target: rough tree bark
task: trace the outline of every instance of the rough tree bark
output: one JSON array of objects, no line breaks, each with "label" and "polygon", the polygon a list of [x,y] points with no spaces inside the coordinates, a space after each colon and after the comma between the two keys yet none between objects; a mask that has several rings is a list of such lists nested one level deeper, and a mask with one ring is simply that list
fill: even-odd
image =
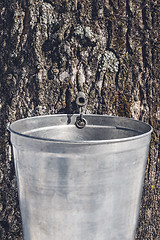
[{"label": "rough tree bark", "polygon": [[109,114],[130,117],[150,123],[154,128],[146,172],[144,188],[136,239],[149,240],[160,240],[160,193],[158,188],[160,180],[160,161],[158,157],[159,127],[160,116],[158,71],[159,65],[159,50],[158,35],[160,18],[159,17],[159,3],[155,0],[40,0],[0,0],[0,92],[1,100],[0,105],[1,111],[0,158],[0,239],[6,240],[22,239],[21,220],[19,208],[13,160],[7,127],[10,122],[25,117],[37,115],[59,113],[76,113],[75,100],[78,91],[83,90],[88,97],[87,113]]}]

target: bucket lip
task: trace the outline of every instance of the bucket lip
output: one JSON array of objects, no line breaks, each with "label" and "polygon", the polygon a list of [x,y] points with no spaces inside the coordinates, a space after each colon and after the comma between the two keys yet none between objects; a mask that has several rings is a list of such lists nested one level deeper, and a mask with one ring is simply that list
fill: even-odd
[{"label": "bucket lip", "polygon": [[[60,144],[83,144],[81,145],[91,144],[116,143],[126,142],[134,140],[139,139],[146,136],[151,134],[153,131],[153,127],[149,124],[132,118],[128,118],[119,116],[115,116],[95,114],[86,114],[83,116],[96,117],[102,117],[114,118],[125,119],[130,121],[139,122],[149,127],[150,129],[148,132],[144,133],[143,132],[139,135],[125,138],[116,139],[98,140],[65,140],[53,139],[37,137],[31,136],[24,133],[21,133],[17,131],[13,130],[14,125],[18,123],[19,122],[25,121],[28,119],[40,118],[51,117],[60,117],[73,116],[78,116],[78,114],[55,114],[53,115],[45,115],[30,117],[25,118],[17,120],[12,123],[9,124],[8,129],[10,132],[22,137],[29,139],[40,141],[50,142]],[[105,125],[100,125],[100,127],[103,127]],[[119,126],[117,125],[117,127],[121,127]]]}]

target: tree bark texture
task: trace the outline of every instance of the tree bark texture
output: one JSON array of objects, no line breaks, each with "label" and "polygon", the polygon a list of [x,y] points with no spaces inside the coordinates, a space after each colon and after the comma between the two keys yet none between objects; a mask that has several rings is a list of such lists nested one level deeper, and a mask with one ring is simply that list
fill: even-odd
[{"label": "tree bark texture", "polygon": [[39,0],[0,0],[0,106],[1,110],[0,159],[0,240],[15,240],[22,239],[22,232],[17,190],[13,161],[13,157],[7,127],[10,122],[21,118],[45,114],[64,113],[75,113],[77,110],[75,101],[78,91],[84,91],[88,98],[87,113],[115,115],[129,117],[150,123],[154,129],[146,171],[142,201],[138,225],[136,239],[147,240],[160,240],[160,161],[158,157],[159,147],[159,123],[160,119],[159,86],[159,44],[158,40],[160,16],[160,3],[155,0]]}]

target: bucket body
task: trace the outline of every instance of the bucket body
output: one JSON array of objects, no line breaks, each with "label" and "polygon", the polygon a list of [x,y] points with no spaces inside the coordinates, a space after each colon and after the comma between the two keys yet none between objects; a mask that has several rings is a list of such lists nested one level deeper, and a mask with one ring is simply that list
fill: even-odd
[{"label": "bucket body", "polygon": [[75,122],[77,115],[48,115],[18,120],[10,125],[11,136],[11,140],[13,147],[14,157],[23,227],[24,240],[116,240],[134,240],[140,205],[145,171],[152,129],[150,125],[136,120],[118,117],[114,117],[103,115],[84,115],[87,123],[84,129],[79,129],[75,126]]}]

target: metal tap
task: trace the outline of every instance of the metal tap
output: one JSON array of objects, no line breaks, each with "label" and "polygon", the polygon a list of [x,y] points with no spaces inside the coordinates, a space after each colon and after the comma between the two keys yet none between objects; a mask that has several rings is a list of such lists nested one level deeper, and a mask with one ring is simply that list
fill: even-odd
[{"label": "metal tap", "polygon": [[81,129],[85,127],[86,123],[87,123],[85,117],[84,119],[83,115],[87,102],[87,100],[85,94],[83,92],[79,92],[76,100],[76,103],[79,108],[79,112],[80,116],[77,117],[76,120],[75,124],[77,128]]}]

